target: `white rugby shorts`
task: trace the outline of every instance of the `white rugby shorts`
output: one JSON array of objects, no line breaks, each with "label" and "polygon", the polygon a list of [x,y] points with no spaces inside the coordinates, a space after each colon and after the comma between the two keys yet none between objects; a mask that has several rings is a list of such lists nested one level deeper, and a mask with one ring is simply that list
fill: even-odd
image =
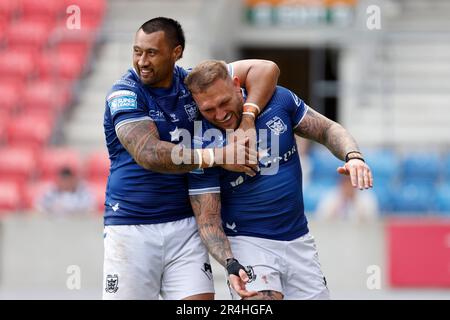
[{"label": "white rugby shorts", "polygon": [[[284,295],[284,299],[291,300],[330,299],[325,277],[322,273],[314,238],[310,233],[291,241],[281,241],[245,236],[239,236],[229,237],[230,244],[235,258],[244,266],[251,266],[254,275],[253,280],[246,285],[247,290],[252,291],[257,291],[272,290],[280,292]],[[237,300],[242,298],[233,290],[229,287],[232,299]]]},{"label": "white rugby shorts", "polygon": [[156,300],[160,298],[167,300],[179,300],[193,295],[207,293],[214,293],[214,287],[211,267],[208,253],[199,236],[194,216],[185,219],[166,223],[142,225],[109,225],[104,227],[104,259],[103,282],[103,299],[147,299]]}]

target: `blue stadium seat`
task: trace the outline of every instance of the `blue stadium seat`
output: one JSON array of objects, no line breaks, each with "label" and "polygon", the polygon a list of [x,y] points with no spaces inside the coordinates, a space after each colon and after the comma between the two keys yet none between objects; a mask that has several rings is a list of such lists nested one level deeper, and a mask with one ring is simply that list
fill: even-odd
[{"label": "blue stadium seat", "polygon": [[380,210],[383,215],[391,213],[394,209],[394,204],[393,204],[395,189],[392,184],[378,184],[378,179],[374,185],[373,190],[377,198]]},{"label": "blue stadium seat", "polygon": [[382,186],[383,188],[387,188],[394,183],[398,175],[399,165],[399,161],[397,156],[392,150],[384,149],[379,150],[372,150],[363,152],[367,163],[371,168],[376,186]]},{"label": "blue stadium seat", "polygon": [[442,169],[443,173],[443,178],[446,180],[444,181],[449,181],[450,179],[450,153],[449,153],[445,156],[444,156]]},{"label": "blue stadium seat", "polygon": [[436,191],[436,209],[443,214],[448,215],[450,215],[450,183],[448,183],[438,187]]},{"label": "blue stadium seat", "polygon": [[435,189],[432,185],[419,183],[412,183],[410,182],[405,184],[400,185],[393,194],[393,208],[396,212],[400,213],[413,214],[422,214],[426,212],[433,211],[435,208]]},{"label": "blue stadium seat", "polygon": [[331,190],[332,190],[335,185],[329,185],[328,182],[323,183],[315,181],[314,182],[305,187],[303,192],[304,202],[304,206],[305,212],[311,214],[309,215],[314,215],[318,204],[321,199]]},{"label": "blue stadium seat", "polygon": [[435,153],[425,152],[421,153],[417,152],[410,154],[406,155],[402,160],[401,165],[401,178],[404,183],[420,183],[424,184],[431,185],[435,184],[438,180],[441,169],[441,162],[439,156]]},{"label": "blue stadium seat", "polygon": [[327,149],[323,147],[316,148],[310,153],[311,173],[311,182],[313,183],[319,180],[322,181],[328,181],[328,184],[334,184],[337,182],[339,175],[336,171],[338,167],[343,165],[343,162],[338,159]]}]

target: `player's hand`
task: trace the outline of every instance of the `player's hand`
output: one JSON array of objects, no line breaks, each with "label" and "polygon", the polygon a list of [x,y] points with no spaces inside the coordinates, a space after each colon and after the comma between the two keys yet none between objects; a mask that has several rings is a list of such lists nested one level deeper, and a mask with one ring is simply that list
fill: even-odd
[{"label": "player's hand", "polygon": [[231,259],[227,259],[226,269],[227,271],[230,285],[242,298],[254,296],[258,294],[256,291],[247,291],[244,285],[250,281],[250,280],[245,267],[240,264],[239,261],[233,258],[229,258]]},{"label": "player's hand", "polygon": [[252,116],[243,115],[241,121],[240,125],[238,129],[242,130],[243,133],[245,138],[248,138],[248,147],[252,150],[257,150],[257,138],[255,124],[255,120]]},{"label": "player's hand", "polygon": [[239,272],[239,276],[232,274],[229,275],[229,281],[231,288],[235,290],[238,295],[242,298],[246,298],[254,296],[255,296],[259,293],[256,291],[248,291],[246,288],[246,283],[248,283],[249,279],[249,278],[246,272],[242,269],[240,269]]},{"label": "player's hand", "polygon": [[257,154],[256,150],[250,149],[248,145],[248,138],[242,138],[235,136],[231,135],[227,137],[228,143],[224,148],[218,148],[214,150],[216,162],[218,164],[227,170],[237,172],[243,172],[250,176],[255,176],[259,169],[257,165]]},{"label": "player's hand", "polygon": [[373,187],[373,179],[371,171],[369,167],[365,162],[358,159],[351,159],[342,166],[337,168],[337,172],[340,174],[349,175],[351,180],[352,187],[357,187],[361,190],[371,188]]}]

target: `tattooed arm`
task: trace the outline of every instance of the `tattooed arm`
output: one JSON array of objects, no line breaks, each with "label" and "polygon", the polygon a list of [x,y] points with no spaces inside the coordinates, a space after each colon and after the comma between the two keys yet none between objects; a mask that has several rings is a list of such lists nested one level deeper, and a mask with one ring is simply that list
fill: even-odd
[{"label": "tattooed arm", "polygon": [[331,120],[309,107],[306,114],[301,122],[295,129],[295,133],[304,138],[313,140],[327,147],[335,156],[341,160],[344,160],[347,153],[351,151],[359,151],[359,148],[354,138],[339,124]]},{"label": "tattooed arm", "polygon": [[207,194],[193,195],[190,196],[191,203],[196,219],[200,236],[210,253],[222,266],[226,267],[226,260],[234,257],[233,256],[229,241],[222,227],[220,193],[205,193]]},{"label": "tattooed arm", "polygon": [[[222,227],[220,193],[206,193],[208,194],[192,195],[190,197],[191,205],[193,209],[196,219],[200,236],[202,240],[209,252],[222,266],[226,267],[227,259],[233,258],[233,255],[229,241]],[[232,274],[228,275],[230,285],[242,298],[251,297],[257,295],[257,291],[247,291],[245,285],[249,280],[248,276],[244,270],[240,268],[239,272],[239,276]]]},{"label": "tattooed arm", "polygon": [[[352,157],[363,157],[355,140],[346,129],[339,124],[327,118],[309,107],[306,114],[300,123],[295,129],[295,133],[304,138],[313,140],[324,145],[339,159],[345,161],[345,156],[349,153],[350,160],[337,170],[340,174],[349,175],[353,186],[361,189],[366,188],[373,187],[373,180],[371,171],[367,164],[358,159],[352,159]],[[349,152],[355,151],[354,154]]]},{"label": "tattooed arm", "polygon": [[[198,168],[199,160],[199,153],[192,149],[182,148],[180,144],[176,145],[165,141],[160,140],[156,125],[150,120],[142,120],[124,124],[116,129],[116,133],[121,143],[139,165],[146,169],[162,173],[186,173]],[[213,159],[211,159],[211,153],[206,149],[201,149],[202,161],[202,168],[208,167],[212,161],[214,166],[224,164],[224,159],[235,159],[235,162],[240,159],[233,153],[245,155],[246,164],[234,163],[230,163],[233,171],[240,172],[244,172],[252,177],[256,173],[252,170],[256,156],[256,152],[248,149],[245,145],[245,140],[233,142],[222,148],[213,148]]]},{"label": "tattooed arm", "polygon": [[[197,168],[199,164],[195,164],[194,153],[189,149],[190,154],[184,154],[182,148],[174,149],[176,145],[159,139],[157,128],[153,121],[149,120],[143,120],[125,124],[119,127],[116,131],[118,137],[121,143],[139,165],[146,169],[163,173],[185,173]],[[189,158],[188,164],[175,164],[172,158],[172,153],[181,160],[184,155]]]}]

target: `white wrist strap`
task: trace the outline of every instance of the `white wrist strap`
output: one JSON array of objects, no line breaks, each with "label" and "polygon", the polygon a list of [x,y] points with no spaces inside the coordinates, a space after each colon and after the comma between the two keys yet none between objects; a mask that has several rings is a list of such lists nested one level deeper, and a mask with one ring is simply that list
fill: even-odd
[{"label": "white wrist strap", "polygon": [[244,106],[246,105],[254,107],[258,110],[258,114],[260,114],[261,111],[259,106],[257,104],[249,102],[246,102],[245,101]]},{"label": "white wrist strap", "polygon": [[254,113],[252,112],[244,112],[241,114],[245,115],[243,114],[248,115],[249,115],[253,117],[255,119],[256,118]]}]

